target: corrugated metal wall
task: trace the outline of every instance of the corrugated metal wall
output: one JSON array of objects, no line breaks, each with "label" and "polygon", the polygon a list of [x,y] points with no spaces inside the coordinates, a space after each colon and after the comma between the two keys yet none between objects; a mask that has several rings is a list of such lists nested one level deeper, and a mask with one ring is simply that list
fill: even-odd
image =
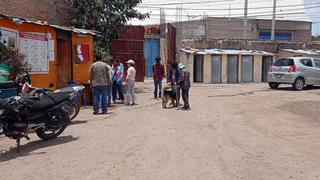
[{"label": "corrugated metal wall", "polygon": [[153,75],[152,66],[154,62],[155,64],[155,58],[160,55],[160,41],[161,40],[157,39],[148,38],[144,40],[144,56],[146,60],[146,73],[147,77],[152,77]]},{"label": "corrugated metal wall", "polygon": [[[127,60],[132,59],[136,62],[136,71],[137,69],[136,81],[140,81],[140,82],[144,81],[144,71],[145,67],[144,62],[144,27],[142,26],[128,26],[128,29],[122,34],[120,38],[112,41],[111,44],[111,49],[110,51],[112,56],[114,57],[118,56],[124,65]],[[127,66],[125,66],[125,73],[127,69]]]}]

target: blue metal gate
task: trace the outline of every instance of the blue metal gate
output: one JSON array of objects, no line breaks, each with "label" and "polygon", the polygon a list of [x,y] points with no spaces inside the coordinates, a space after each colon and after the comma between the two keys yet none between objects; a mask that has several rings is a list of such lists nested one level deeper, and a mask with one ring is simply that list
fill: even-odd
[{"label": "blue metal gate", "polygon": [[153,63],[155,62],[155,58],[160,55],[160,40],[158,39],[153,39],[149,38],[144,40],[144,55],[146,62],[146,73],[147,77],[151,77],[153,76],[152,67]]}]

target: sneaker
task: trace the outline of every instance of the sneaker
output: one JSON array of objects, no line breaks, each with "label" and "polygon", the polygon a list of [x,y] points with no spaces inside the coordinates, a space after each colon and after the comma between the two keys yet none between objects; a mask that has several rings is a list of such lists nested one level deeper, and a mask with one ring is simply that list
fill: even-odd
[{"label": "sneaker", "polygon": [[100,114],[104,115],[108,114],[108,112],[103,112]]},{"label": "sneaker", "polygon": [[100,113],[98,112],[93,112],[93,115],[98,115]]},{"label": "sneaker", "polygon": [[137,103],[132,103],[131,106],[135,106],[136,104]]}]

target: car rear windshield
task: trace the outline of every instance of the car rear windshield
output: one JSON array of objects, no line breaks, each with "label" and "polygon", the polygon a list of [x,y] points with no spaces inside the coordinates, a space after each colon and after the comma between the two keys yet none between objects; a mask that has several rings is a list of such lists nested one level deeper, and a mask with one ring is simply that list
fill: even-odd
[{"label": "car rear windshield", "polygon": [[284,66],[293,66],[294,64],[294,60],[292,59],[284,58],[282,59],[278,59],[274,64],[274,66],[279,66],[277,67]]}]

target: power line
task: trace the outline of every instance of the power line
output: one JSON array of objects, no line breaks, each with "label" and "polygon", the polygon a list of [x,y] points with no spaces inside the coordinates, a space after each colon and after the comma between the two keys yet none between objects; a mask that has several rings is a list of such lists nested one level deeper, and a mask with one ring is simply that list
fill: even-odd
[{"label": "power line", "polygon": [[225,2],[230,2],[235,0],[218,0],[214,1],[210,0],[212,1],[204,1],[188,2],[182,2],[166,3],[143,3],[141,4],[150,5],[162,5],[160,6],[167,5],[177,5],[184,4],[182,5],[189,4],[206,4],[210,3]]},{"label": "power line", "polygon": [[[284,15],[289,14],[285,12],[288,12],[300,10],[312,9],[319,8],[320,8],[320,4],[319,6],[315,6],[311,7],[303,8],[289,9],[284,12],[281,10],[277,11],[277,14],[280,15]],[[263,11],[261,12],[249,13],[247,14],[251,16],[251,17],[256,16],[266,16],[271,15],[268,13],[273,13],[273,11]],[[232,14],[232,17],[239,17],[237,18],[243,17],[243,13],[239,14]],[[203,15],[197,14],[188,14],[188,16],[201,16]],[[172,16],[174,17],[178,15],[170,14],[165,15],[168,16]],[[294,13],[301,14],[301,13],[305,14],[305,12],[296,12]],[[150,14],[153,16],[159,16],[159,14]],[[223,15],[220,14],[219,16],[228,16],[227,14],[223,14]],[[209,15],[210,17],[210,14]]]},{"label": "power line", "polygon": [[[230,10],[229,8],[183,8],[183,10],[193,10],[197,11],[208,10],[212,10],[216,11],[221,10],[227,11],[225,10]],[[306,4],[297,4],[293,5],[277,6],[278,7],[288,7],[305,6],[316,5],[320,4],[320,3],[310,3]],[[271,9],[274,7],[270,6],[263,6],[259,7],[248,7],[248,9]],[[144,8],[157,9],[162,8],[162,7],[150,6],[138,6],[138,8]],[[244,8],[231,8],[231,10],[240,10],[244,10]],[[171,9],[173,10],[177,8],[169,7],[163,7],[164,9]]]}]

